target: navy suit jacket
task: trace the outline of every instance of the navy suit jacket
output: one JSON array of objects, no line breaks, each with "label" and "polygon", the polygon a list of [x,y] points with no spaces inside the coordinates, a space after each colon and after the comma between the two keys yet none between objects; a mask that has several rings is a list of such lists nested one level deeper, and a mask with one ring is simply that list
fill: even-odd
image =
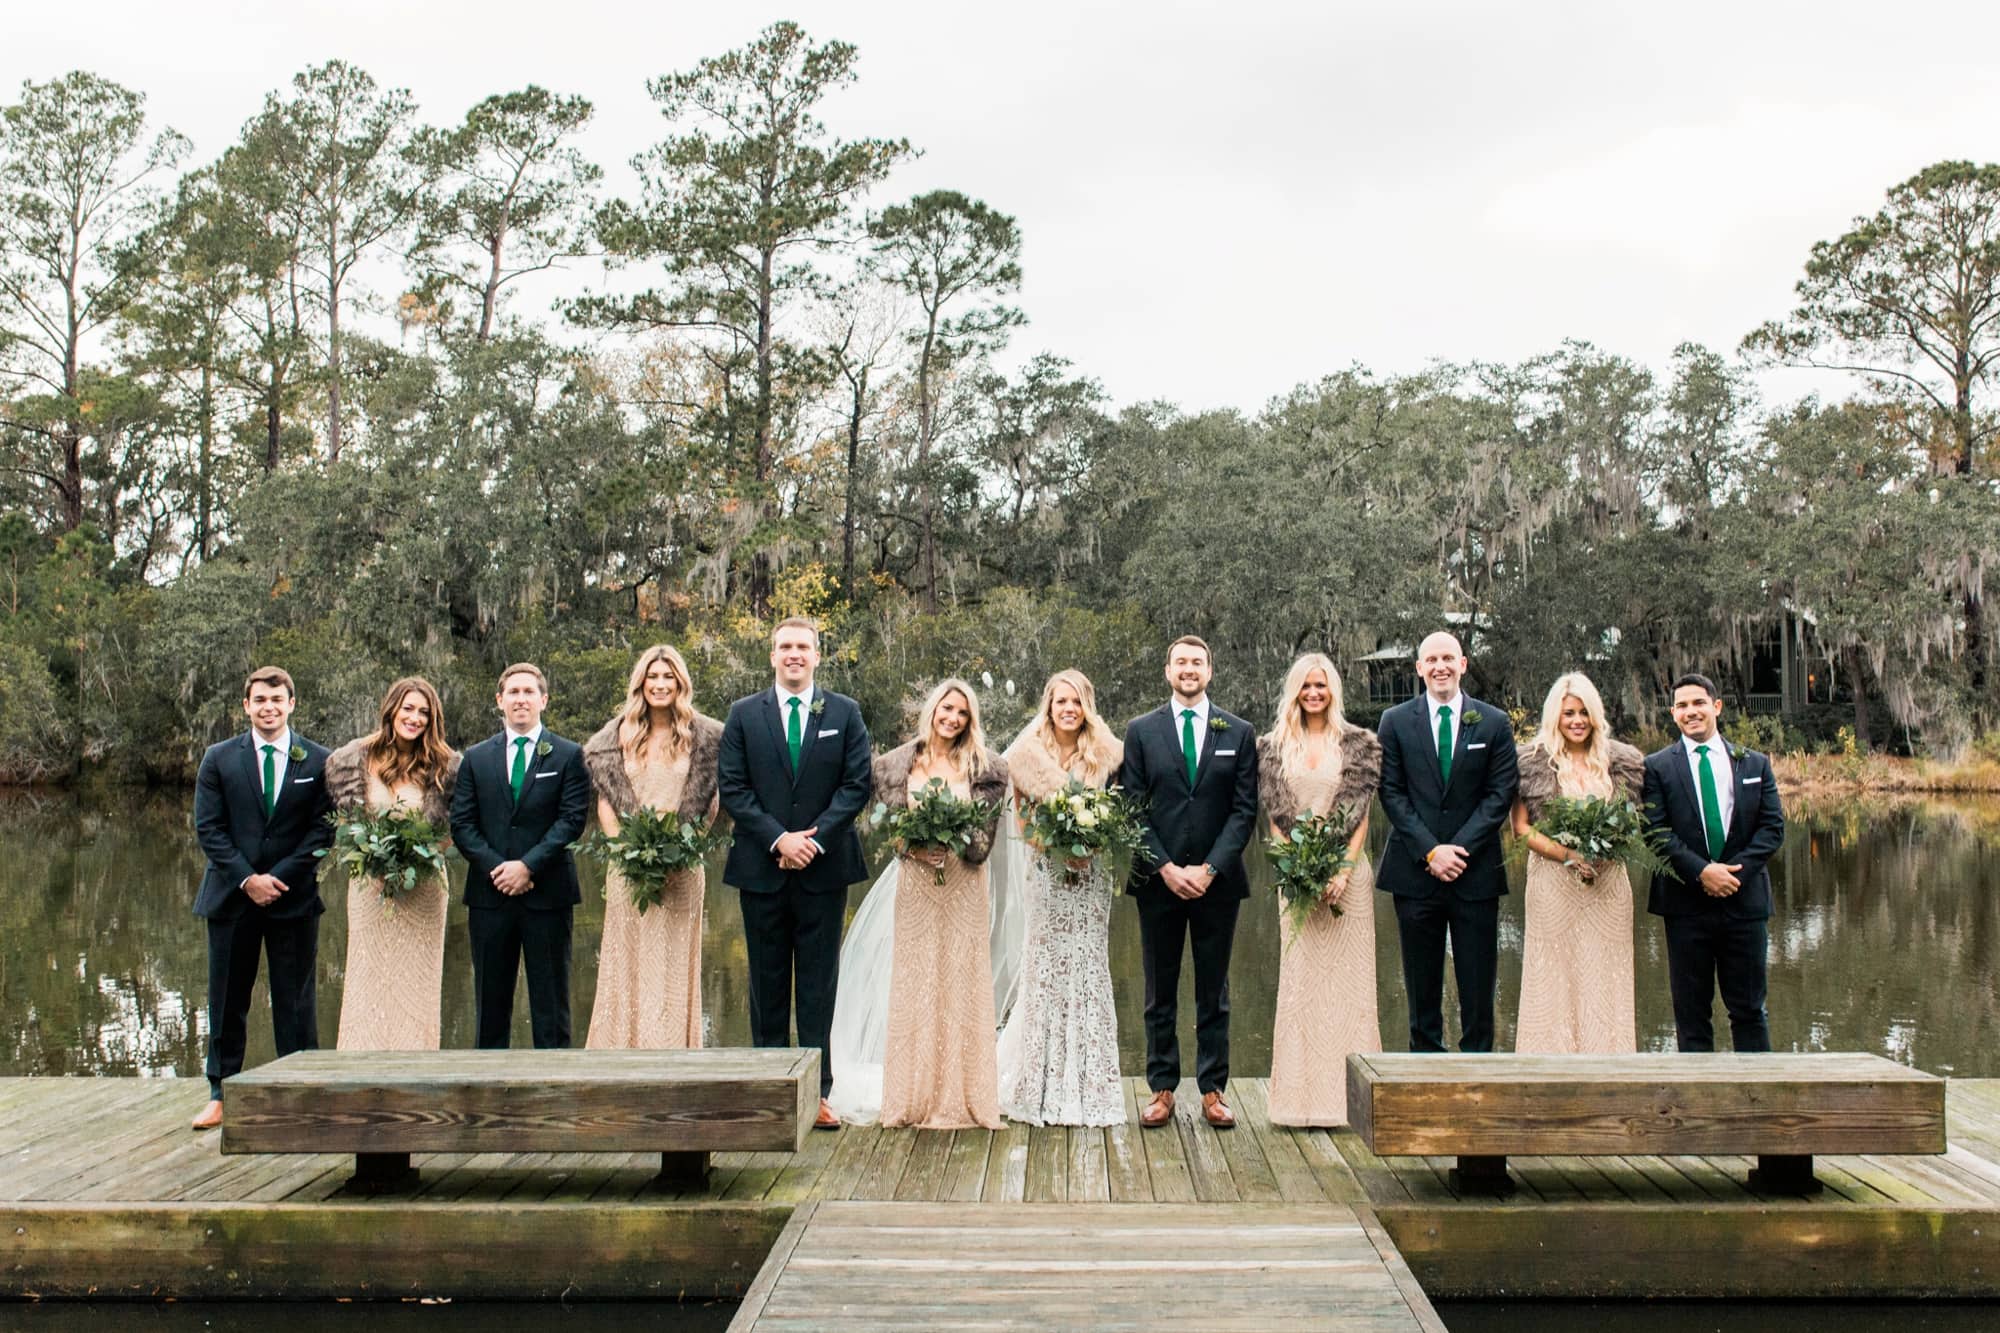
[{"label": "navy suit jacket", "polygon": [[[1384,711],[1377,728],[1383,751],[1379,794],[1391,831],[1375,874],[1378,887],[1397,896],[1421,898],[1448,891],[1465,900],[1491,899],[1508,893],[1500,831],[1511,810],[1518,783],[1517,751],[1506,710],[1463,695],[1462,708],[1478,720],[1455,727],[1450,780],[1443,782],[1424,694]],[[1468,861],[1459,878],[1448,884],[1431,875],[1424,859],[1440,843],[1465,847]]]},{"label": "navy suit jacket", "polygon": [[[734,702],[725,721],[718,760],[718,789],[721,806],[734,820],[734,833],[724,872],[724,883],[749,892],[777,892],[790,880],[807,892],[840,892],[869,875],[855,821],[868,802],[873,786],[870,741],[858,705],[851,698],[816,687],[803,719],[799,772],[794,775],[775,686]],[[803,872],[783,871],[771,849],[782,833],[814,828],[822,851]]]},{"label": "navy suit jacket", "polygon": [[[293,732],[291,744],[304,751],[304,759],[288,761],[275,806],[268,819],[264,812],[261,766],[253,731],[207,748],[198,769],[194,813],[196,836],[209,862],[194,905],[195,915],[220,922],[234,920],[249,910],[260,910],[274,919],[296,919],[326,911],[317,887],[318,850],[329,846],[334,832],[327,818],[332,806],[322,772],[329,750]],[[287,885],[289,890],[268,906],[259,909],[241,889],[242,881],[257,873],[270,873]]]},{"label": "navy suit jacket", "polygon": [[[1156,868],[1165,862],[1190,867],[1212,864],[1218,873],[1208,892],[1221,900],[1246,898],[1249,887],[1241,856],[1255,829],[1258,798],[1258,754],[1256,733],[1247,721],[1210,703],[1210,732],[1201,747],[1193,784],[1188,781],[1180,730],[1171,705],[1164,705],[1128,723],[1117,784],[1148,808],[1142,824],[1146,847],[1133,858],[1127,891],[1135,896],[1170,893]],[[1219,731],[1213,727],[1218,718],[1229,724]]]},{"label": "navy suit jacket", "polygon": [[1740,864],[1738,891],[1721,899],[1708,895],[1699,884],[1700,873],[1708,864],[1706,831],[1684,746],[1679,742],[1646,756],[1643,798],[1650,824],[1661,837],[1663,854],[1672,872],[1652,876],[1647,911],[1661,916],[1715,913],[1738,919],[1765,919],[1772,914],[1772,898],[1767,862],[1782,846],[1785,824],[1776,779],[1765,755],[1731,746],[1729,755],[1735,792],[1732,817],[1725,833],[1722,864]]},{"label": "navy suit jacket", "polygon": [[[529,754],[520,800],[512,799],[510,742],[505,730],[465,750],[452,800],[450,823],[455,846],[469,863],[463,898],[468,908],[501,908],[517,904],[530,910],[551,911],[574,906],[582,898],[570,846],[581,837],[590,811],[591,787],[580,745],[545,730]],[[493,886],[490,872],[509,859],[525,863],[534,884],[525,894],[509,897]],[[550,749],[546,755],[536,753],[543,743]]]}]

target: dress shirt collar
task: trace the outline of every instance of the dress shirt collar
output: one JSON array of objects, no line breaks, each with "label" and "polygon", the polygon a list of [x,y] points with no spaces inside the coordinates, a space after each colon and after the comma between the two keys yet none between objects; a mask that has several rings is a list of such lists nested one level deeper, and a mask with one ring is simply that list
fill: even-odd
[{"label": "dress shirt collar", "polygon": [[1458,692],[1448,701],[1441,703],[1426,688],[1424,696],[1427,705],[1431,732],[1435,735],[1440,708],[1448,705],[1452,710],[1454,734],[1459,730],[1464,712],[1465,700],[1462,690]]},{"label": "dress shirt collar", "polygon": [[1208,725],[1211,709],[1210,702],[1205,694],[1194,704],[1184,704],[1177,695],[1170,701],[1169,708],[1177,733],[1182,720],[1181,715],[1187,708],[1192,708],[1195,714],[1193,721],[1195,730],[1199,733]]},{"label": "dress shirt collar", "polygon": [[524,736],[532,742],[538,742],[545,728],[538,722],[531,730],[525,733],[517,733],[509,726],[504,728],[505,732],[509,759],[511,760],[513,748],[513,742],[519,737]]},{"label": "dress shirt collar", "polygon": [[269,744],[275,746],[275,756],[282,764],[288,757],[294,743],[292,731],[287,727],[276,739],[267,742],[253,728],[250,734],[253,749],[261,761],[264,745]]},{"label": "dress shirt collar", "polygon": [[792,691],[780,684],[774,685],[780,716],[785,717],[788,713],[788,700],[795,698],[799,699],[804,707],[809,709],[812,702],[816,682],[809,681],[803,691]]},{"label": "dress shirt collar", "polygon": [[1728,763],[1727,744],[1719,733],[1714,734],[1706,741],[1698,742],[1683,734],[1681,738],[1688,762],[1692,764],[1699,764],[1701,756],[1696,752],[1699,746],[1707,745],[1711,764],[1724,764]]}]

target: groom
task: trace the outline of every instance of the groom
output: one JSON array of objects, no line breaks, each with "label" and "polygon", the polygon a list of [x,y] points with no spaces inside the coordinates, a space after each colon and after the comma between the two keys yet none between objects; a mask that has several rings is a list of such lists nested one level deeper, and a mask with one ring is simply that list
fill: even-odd
[{"label": "groom", "polygon": [[833,1084],[829,1044],[838,975],[841,934],[848,886],[868,875],[855,822],[872,791],[871,748],[858,706],[851,698],[816,687],[814,676],[820,660],[817,626],[810,620],[788,617],[774,628],[771,656],[775,686],[732,703],[721,739],[718,780],[720,802],[735,823],[723,881],[739,890],[750,973],[750,1019],[754,1046],[790,1047],[793,999],[796,990],[798,1045],[820,1049],[820,1098],[816,1128],[837,1130],[841,1123],[825,1099]]},{"label": "groom", "polygon": [[1190,945],[1194,966],[1197,1050],[1196,1075],[1206,1121],[1217,1129],[1233,1128],[1234,1116],[1224,1097],[1228,1078],[1229,965],[1238,910],[1249,889],[1240,857],[1254,829],[1258,800],[1256,735],[1248,722],[1211,704],[1206,693],[1213,671],[1207,644],[1188,634],[1170,644],[1165,674],[1172,702],[1129,723],[1117,785],[1145,805],[1143,850],[1135,857],[1128,889],[1138,906],[1144,965],[1148,1085],[1154,1094],[1140,1116],[1143,1128],[1159,1128],[1171,1119],[1181,1068],[1177,1024],[1177,998],[1184,941]]},{"label": "groom", "polygon": [[292,679],[281,667],[261,667],[247,677],[243,704],[251,730],[207,749],[198,769],[194,821],[198,842],[209,863],[193,909],[207,924],[209,968],[209,1024],[206,1068],[211,1098],[191,1126],[198,1131],[221,1126],[223,1081],[243,1067],[250,1003],[261,954],[269,958],[269,990],[277,1055],[316,1048],[316,955],[320,914],[326,911],[316,884],[317,852],[330,844],[329,799],[322,773],[328,750],[289,729],[296,696]]},{"label": "groom", "polygon": [[582,899],[570,847],[583,834],[592,793],[580,746],[545,729],[541,718],[549,700],[547,678],[537,666],[524,662],[509,666],[499,677],[496,704],[504,721],[503,731],[467,749],[460,767],[450,817],[452,838],[469,865],[464,889],[477,1009],[477,1044],[480,1048],[507,1049],[510,1037],[517,973],[526,972],[533,1044],[537,1048],[566,1048],[571,1038],[570,975],[573,908]]},{"label": "groom", "polygon": [[1517,791],[1517,755],[1507,711],[1464,695],[1459,684],[1468,664],[1459,641],[1451,633],[1437,631],[1420,644],[1415,665],[1426,693],[1384,711],[1377,728],[1382,747],[1380,798],[1391,829],[1377,872],[1377,885],[1394,896],[1409,1011],[1411,1052],[1440,1052],[1447,1048],[1441,1007],[1447,935],[1459,994],[1461,1052],[1490,1052],[1494,1045],[1498,899],[1507,892],[1500,833]]}]

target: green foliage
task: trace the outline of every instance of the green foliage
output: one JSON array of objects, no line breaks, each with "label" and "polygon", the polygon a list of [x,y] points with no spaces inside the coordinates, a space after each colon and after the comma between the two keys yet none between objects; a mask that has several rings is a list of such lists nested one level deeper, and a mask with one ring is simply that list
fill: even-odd
[{"label": "green foliage", "polygon": [[706,820],[683,820],[676,811],[639,806],[621,817],[616,835],[593,829],[573,846],[577,851],[618,871],[640,916],[662,902],[666,880],[673,874],[701,868],[709,854],[728,839],[727,833],[710,828]]},{"label": "green foliage", "polygon": [[1307,816],[1298,820],[1286,836],[1270,838],[1267,843],[1277,891],[1294,934],[1305,925],[1314,910],[1324,904],[1334,917],[1344,914],[1338,903],[1328,902],[1325,895],[1333,880],[1351,868],[1353,861],[1350,845],[1359,817],[1345,806],[1321,815]]},{"label": "green foliage", "polygon": [[314,853],[319,857],[330,857],[344,866],[351,880],[374,880],[388,912],[393,913],[395,901],[429,879],[442,882],[446,874],[445,849],[449,832],[434,825],[421,811],[398,805],[379,811],[360,805],[328,814],[328,821],[335,829],[333,844]]},{"label": "green foliage", "polygon": [[1622,797],[1612,799],[1553,797],[1545,803],[1541,817],[1533,826],[1536,831],[1578,854],[1578,858],[1589,863],[1615,862],[1653,875],[1668,868],[1659,851],[1662,841],[1633,801]]},{"label": "green foliage", "polygon": [[[957,797],[942,779],[933,778],[921,788],[910,805],[891,806],[877,801],[869,815],[870,826],[892,840],[902,853],[938,849],[952,855],[963,855],[977,834],[987,829],[1000,814],[999,805]],[[945,871],[941,866],[935,870],[937,884],[945,883]]]},{"label": "green foliage", "polygon": [[1073,779],[1024,811],[1025,838],[1049,857],[1072,882],[1082,873],[1071,863],[1111,856],[1137,856],[1145,847],[1143,820],[1145,812],[1139,802],[1118,788],[1092,786]]}]

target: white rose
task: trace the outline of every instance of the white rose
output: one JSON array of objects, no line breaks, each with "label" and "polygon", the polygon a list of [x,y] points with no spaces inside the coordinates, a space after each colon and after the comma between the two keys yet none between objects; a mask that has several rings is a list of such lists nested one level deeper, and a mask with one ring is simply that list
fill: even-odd
[{"label": "white rose", "polygon": [[1098,822],[1098,817],[1093,811],[1083,810],[1076,815],[1076,823],[1081,827],[1094,827]]}]

